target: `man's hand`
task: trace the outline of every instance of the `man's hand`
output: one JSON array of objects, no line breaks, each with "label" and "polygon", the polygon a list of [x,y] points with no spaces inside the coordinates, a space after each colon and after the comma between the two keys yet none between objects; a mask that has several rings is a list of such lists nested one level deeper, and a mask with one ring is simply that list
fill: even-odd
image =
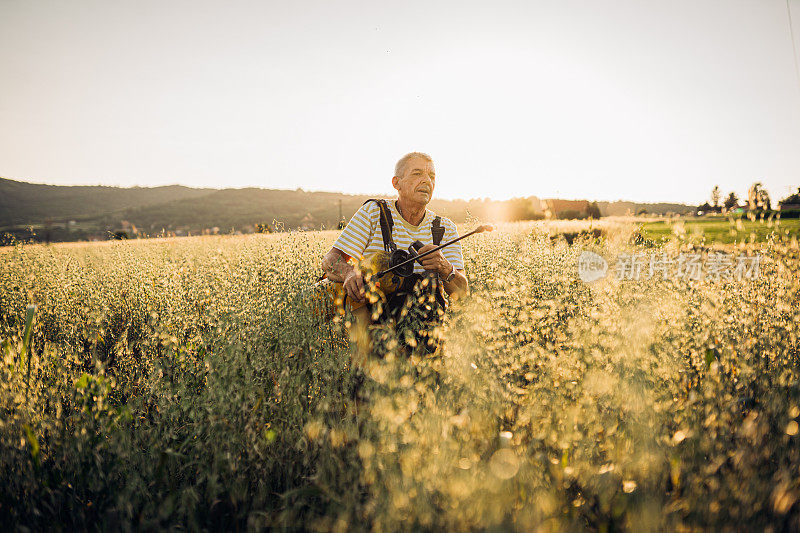
[{"label": "man's hand", "polygon": [[365,298],[364,281],[361,273],[359,269],[355,268],[350,271],[345,278],[343,285],[347,293],[347,295],[352,301],[359,302],[364,302]]},{"label": "man's hand", "polygon": [[[443,286],[448,295],[456,299],[464,295],[468,292],[468,282],[463,270],[454,269],[454,265],[447,260],[439,250],[421,259],[420,261],[425,270],[437,272],[443,282],[452,272],[456,272],[454,278],[449,282],[444,282]],[[431,244],[426,244],[417,251],[420,254],[437,247]]]},{"label": "man's hand", "polygon": [[[423,258],[420,261],[424,269],[429,271],[438,272],[441,277],[446,278],[451,273],[453,266],[442,254],[441,250],[439,250]],[[437,247],[431,244],[427,244],[418,249],[418,254],[420,255]]]}]

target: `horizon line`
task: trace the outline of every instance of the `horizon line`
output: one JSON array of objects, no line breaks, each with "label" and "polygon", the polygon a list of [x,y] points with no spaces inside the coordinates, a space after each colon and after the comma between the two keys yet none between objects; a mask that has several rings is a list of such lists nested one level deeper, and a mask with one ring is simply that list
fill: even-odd
[{"label": "horizon line", "polygon": [[[168,184],[151,186],[133,185],[126,186],[120,185],[110,185],[99,183],[59,184],[0,176],[0,179],[10,181],[32,185],[39,185],[55,187],[101,187],[119,189],[153,189],[165,187],[183,187],[196,190],[219,191],[252,189],[282,191],[298,191],[312,193],[338,194],[346,196],[374,196],[383,197],[385,193],[350,193],[341,191],[319,190],[312,190],[301,187],[294,188],[264,187],[251,186],[239,187],[198,187],[177,182]],[[503,199],[497,199],[489,197],[455,198],[434,197],[431,201],[437,200],[444,201],[483,201],[487,200],[501,202],[517,199],[535,198],[541,200],[554,200],[600,202],[612,203],[623,202],[638,204],[673,204],[687,206],[695,206],[695,204],[678,201],[638,201],[619,198],[614,200],[590,199],[584,198],[545,197],[534,195],[516,196]]]}]

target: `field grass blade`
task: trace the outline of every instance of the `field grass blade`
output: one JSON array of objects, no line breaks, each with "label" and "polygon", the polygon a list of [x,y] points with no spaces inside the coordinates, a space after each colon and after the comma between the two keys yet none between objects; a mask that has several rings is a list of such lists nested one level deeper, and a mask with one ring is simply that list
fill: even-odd
[{"label": "field grass blade", "polygon": [[29,360],[29,350],[33,327],[33,321],[36,310],[36,305],[28,305],[26,311],[25,326],[23,338],[22,357]]}]

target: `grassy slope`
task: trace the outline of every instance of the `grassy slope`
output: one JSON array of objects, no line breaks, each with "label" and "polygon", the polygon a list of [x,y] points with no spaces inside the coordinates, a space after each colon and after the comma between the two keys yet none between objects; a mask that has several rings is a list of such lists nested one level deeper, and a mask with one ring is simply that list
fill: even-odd
[{"label": "grassy slope", "polygon": [[659,221],[645,223],[642,227],[641,233],[643,237],[656,241],[668,238],[676,232],[680,232],[682,227],[688,240],[698,243],[704,240],[708,243],[728,244],[752,239],[753,234],[757,242],[763,242],[774,231],[788,233],[795,236],[800,235],[800,219],[783,220],[777,225],[762,221],[752,221],[745,219],[732,222],[725,218],[712,218],[710,219],[682,219],[678,222]]},{"label": "grassy slope", "polygon": [[66,218],[77,219],[92,217],[119,210],[189,198],[194,198],[207,194],[209,190],[191,188],[177,185],[151,188],[128,188],[97,186],[60,186],[28,183],[0,178],[0,227],[22,224],[40,223],[48,219],[58,221]]}]

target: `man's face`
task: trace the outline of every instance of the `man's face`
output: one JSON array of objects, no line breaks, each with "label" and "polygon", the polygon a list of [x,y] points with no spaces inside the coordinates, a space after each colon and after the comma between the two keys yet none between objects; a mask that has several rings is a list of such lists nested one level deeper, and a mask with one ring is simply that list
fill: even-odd
[{"label": "man's face", "polygon": [[392,181],[394,186],[398,191],[399,197],[406,200],[425,205],[431,200],[435,184],[435,173],[433,163],[417,156],[409,160],[406,165],[402,176],[395,176]]}]

